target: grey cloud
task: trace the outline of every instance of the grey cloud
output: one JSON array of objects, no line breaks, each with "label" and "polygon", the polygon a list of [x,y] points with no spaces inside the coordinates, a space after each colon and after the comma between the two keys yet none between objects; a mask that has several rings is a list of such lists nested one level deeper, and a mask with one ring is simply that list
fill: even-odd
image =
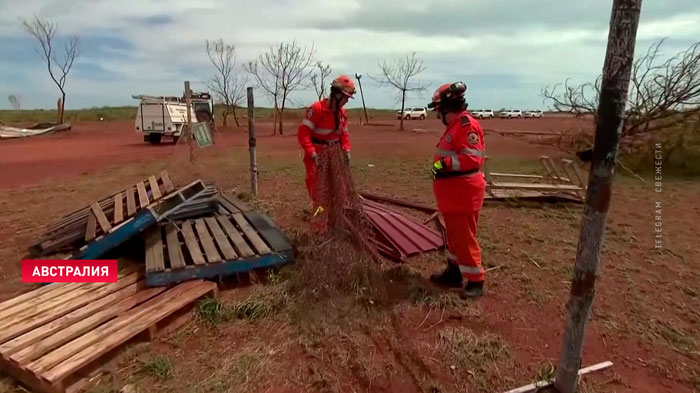
[{"label": "grey cloud", "polygon": [[[597,0],[579,1],[554,1],[546,2],[539,0],[501,1],[462,1],[450,3],[443,0],[432,2],[428,10],[415,10],[393,1],[361,0],[359,8],[347,17],[336,19],[323,19],[323,15],[318,15],[311,26],[320,29],[362,29],[384,32],[403,32],[419,34],[423,36],[444,35],[471,37],[490,33],[512,35],[530,29],[571,29],[592,30],[607,29],[610,16],[610,2]],[[700,3],[696,0],[676,0],[668,1],[644,2],[641,21],[651,21],[660,20],[684,13],[700,12]],[[300,26],[309,27],[305,21],[300,21]]]}]

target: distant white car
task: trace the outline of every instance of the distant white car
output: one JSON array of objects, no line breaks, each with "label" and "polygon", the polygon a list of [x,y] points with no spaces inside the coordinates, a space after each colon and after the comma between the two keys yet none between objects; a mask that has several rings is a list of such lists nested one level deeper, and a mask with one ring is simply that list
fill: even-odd
[{"label": "distant white car", "polygon": [[523,113],[523,117],[526,118],[542,118],[543,116],[543,111],[539,110],[533,110],[531,111],[526,111]]},{"label": "distant white car", "polygon": [[408,120],[415,119],[419,119],[423,120],[427,118],[427,108],[423,107],[414,107],[412,108],[405,108],[403,112],[397,110],[397,119],[403,118]]},{"label": "distant white car", "polygon": [[494,117],[495,115],[492,109],[477,109],[470,111],[470,112],[472,116],[479,119],[483,119],[485,118],[490,119]]},{"label": "distant white car", "polygon": [[519,109],[511,109],[499,113],[500,118],[509,118],[507,119],[516,118],[522,118],[523,115],[521,110]]}]

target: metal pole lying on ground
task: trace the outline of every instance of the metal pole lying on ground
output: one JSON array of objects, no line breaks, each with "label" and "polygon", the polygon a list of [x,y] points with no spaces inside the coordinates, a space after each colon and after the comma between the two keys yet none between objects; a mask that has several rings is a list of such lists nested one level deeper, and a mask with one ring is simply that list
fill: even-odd
[{"label": "metal pole lying on ground", "polygon": [[361,94],[362,101],[365,118],[365,124],[369,124],[369,122],[366,109],[364,97],[361,82],[361,74],[357,74],[357,72],[355,75],[358,81],[359,86]]},{"label": "metal pole lying on ground", "polygon": [[251,187],[253,195],[256,197],[258,196],[257,168],[256,149],[255,123],[254,114],[254,103],[253,88],[248,86],[247,91],[248,117],[249,139],[250,159],[251,181]]},{"label": "metal pole lying on ground", "polygon": [[559,393],[576,393],[585,333],[595,293],[595,284],[605,229],[611,198],[611,190],[619,143],[624,123],[623,119],[634,56],[634,49],[642,0],[614,0],[612,10],[606,55],[603,70],[603,76],[600,90],[594,149],[586,196],[583,221],[580,234],[575,266],[568,307],[569,311],[563,343],[554,386]]}]

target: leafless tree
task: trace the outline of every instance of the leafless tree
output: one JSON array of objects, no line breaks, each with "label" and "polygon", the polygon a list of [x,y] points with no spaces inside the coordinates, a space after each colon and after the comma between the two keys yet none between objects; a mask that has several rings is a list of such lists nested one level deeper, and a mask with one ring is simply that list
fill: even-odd
[{"label": "leafless tree", "polygon": [[[660,50],[664,40],[660,40],[650,46],[644,55],[636,59],[633,64],[629,93],[626,99],[626,110],[624,116],[624,127],[622,131],[622,146],[626,149],[633,149],[637,146],[642,146],[639,142],[654,133],[678,128],[689,121],[697,121],[700,115],[700,42],[696,42],[687,49],[665,60]],[[601,91],[602,78],[598,77],[595,82],[578,85],[571,85],[568,80],[561,84],[543,88],[542,94],[546,101],[550,102],[556,110],[570,112],[580,115],[585,114],[595,115]]]},{"label": "leafless tree", "polygon": [[[281,43],[275,46],[271,46],[267,51],[259,55],[257,59],[248,63],[246,69],[255,79],[258,84],[265,92],[273,97],[275,108],[275,119],[278,123],[279,133],[283,135],[283,118],[285,107],[291,93],[300,88],[307,88],[310,76],[314,73],[315,55],[315,47],[308,48],[298,45],[296,41],[289,43]],[[276,127],[273,125],[273,136],[276,132]]]},{"label": "leafless tree", "polygon": [[327,77],[332,73],[330,65],[324,65],[320,61],[316,63],[316,69],[318,70],[311,75],[311,81],[313,85],[319,100],[325,97],[325,94],[328,89],[325,82]]},{"label": "leafless tree", "polygon": [[237,116],[236,109],[243,102],[246,97],[246,93],[245,86],[247,82],[247,78],[239,75],[239,71],[236,66],[236,53],[234,44],[227,44],[221,39],[211,42],[207,39],[206,46],[207,56],[216,70],[215,74],[209,81],[208,86],[214,93],[218,95],[221,102],[224,106],[223,116],[223,127],[227,126],[227,118],[229,114],[233,114],[234,119],[236,126],[240,126]]},{"label": "leafless tree", "polygon": [[57,28],[57,24],[51,22],[42,20],[35,16],[32,21],[24,20],[23,23],[24,29],[31,35],[35,37],[41,46],[41,51],[38,51],[45,59],[49,75],[61,92],[61,103],[59,114],[59,122],[63,124],[66,97],[65,86],[67,78],[75,60],[80,55],[80,44],[78,35],[72,35],[68,37],[63,49],[63,56],[59,59],[54,50],[54,39]]},{"label": "leafless tree", "polygon": [[8,100],[14,110],[21,110],[22,102],[22,97],[16,94],[11,94],[8,96]]},{"label": "leafless tree", "polygon": [[[401,103],[401,113],[403,113],[405,106],[406,94],[409,92],[420,92],[426,90],[428,86],[416,83],[411,80],[426,69],[422,60],[416,58],[416,52],[406,55],[404,59],[388,62],[385,60],[378,65],[382,74],[380,78],[375,78],[379,83],[393,87],[398,91],[398,99]],[[403,123],[404,118],[402,114],[400,121],[400,130],[404,130]]]}]

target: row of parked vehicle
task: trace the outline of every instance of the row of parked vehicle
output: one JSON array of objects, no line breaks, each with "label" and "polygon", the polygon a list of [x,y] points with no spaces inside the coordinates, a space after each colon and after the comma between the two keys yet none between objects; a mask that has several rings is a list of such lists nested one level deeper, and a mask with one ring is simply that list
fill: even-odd
[{"label": "row of parked vehicle", "polygon": [[[539,110],[531,110],[523,111],[519,109],[511,109],[500,112],[498,116],[501,118],[511,119],[516,118],[543,118],[543,111]],[[397,111],[397,119],[401,119],[402,117],[407,120],[418,119],[423,120],[427,118],[428,114],[428,109],[424,107],[413,107],[409,108],[405,108],[404,111]],[[490,109],[478,109],[474,110],[469,110],[472,116],[479,119],[490,119],[495,117],[494,111]]]},{"label": "row of parked vehicle", "polygon": [[[499,117],[508,119],[517,118],[543,118],[543,111],[539,110],[531,110],[523,111],[519,109],[509,109],[499,113]],[[481,119],[490,119],[495,117],[494,111],[490,109],[478,109],[474,110],[469,110],[473,117]]]}]

